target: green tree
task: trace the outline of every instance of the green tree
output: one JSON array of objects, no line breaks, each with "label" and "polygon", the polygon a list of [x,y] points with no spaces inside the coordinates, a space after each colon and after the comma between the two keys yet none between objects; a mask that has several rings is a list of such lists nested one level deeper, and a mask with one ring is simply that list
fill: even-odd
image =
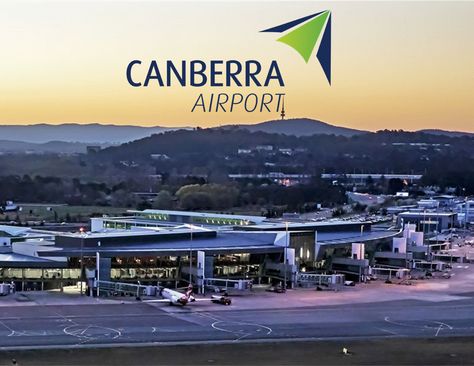
[{"label": "green tree", "polygon": [[364,212],[366,210],[367,206],[367,205],[362,204],[358,202],[352,206],[353,210],[356,212]]},{"label": "green tree", "polygon": [[161,190],[154,199],[152,207],[156,209],[162,209],[166,210],[167,209],[171,209],[173,206],[173,197],[169,191],[165,190]]},{"label": "green tree", "polygon": [[214,208],[212,198],[210,194],[205,192],[201,192],[191,192],[181,195],[180,202],[181,207],[186,210],[195,210],[210,209]]},{"label": "green tree", "polygon": [[234,185],[208,184],[198,185],[197,183],[192,185],[187,185],[180,188],[176,193],[181,207],[185,209],[227,209],[233,207],[237,201],[239,191]]}]

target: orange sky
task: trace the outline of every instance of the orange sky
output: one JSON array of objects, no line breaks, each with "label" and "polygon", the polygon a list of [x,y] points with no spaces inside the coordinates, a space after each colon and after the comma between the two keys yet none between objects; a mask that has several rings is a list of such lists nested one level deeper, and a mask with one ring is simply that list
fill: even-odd
[{"label": "orange sky", "polygon": [[[239,92],[243,93],[284,92],[287,117],[308,117],[347,127],[372,130],[388,128],[412,130],[426,128],[474,131],[474,110],[472,103],[474,88],[474,48],[472,38],[474,34],[474,2],[341,2],[271,2],[241,2],[87,1],[18,1],[0,4],[0,43],[2,47],[2,59],[0,71],[0,124],[62,123],[66,122],[180,126],[212,126],[231,123],[249,123],[278,118],[275,112],[191,113],[191,109],[199,93]],[[128,85],[125,76],[126,65],[133,59],[149,60],[236,59],[241,61],[256,59],[267,65],[274,58],[281,67],[286,86],[265,88],[223,88],[161,87],[135,88]],[[313,57],[307,65],[292,48],[276,41],[278,35],[259,31],[327,8],[332,11],[333,60],[332,87],[327,84],[320,66]]]}]

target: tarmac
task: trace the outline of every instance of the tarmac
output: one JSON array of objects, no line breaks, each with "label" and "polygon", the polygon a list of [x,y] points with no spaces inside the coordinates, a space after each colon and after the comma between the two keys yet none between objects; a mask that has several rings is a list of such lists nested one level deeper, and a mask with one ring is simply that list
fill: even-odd
[{"label": "tarmac", "polygon": [[[197,365],[344,365],[474,365],[473,349],[469,345],[473,339],[460,337],[424,339],[416,338],[391,338],[359,340],[310,341],[280,343],[278,342],[252,343],[246,342],[222,344],[154,346],[138,347],[38,350],[14,351],[0,351],[0,365],[87,365]],[[342,352],[346,349],[347,353]]]},{"label": "tarmac", "polygon": [[[434,278],[422,280],[411,280],[409,285],[401,281],[394,279],[392,284],[387,284],[381,280],[358,284],[354,287],[343,287],[336,291],[321,291],[317,292],[312,288],[305,289],[301,288],[289,290],[284,294],[277,294],[264,291],[268,286],[254,286],[254,292],[247,295],[235,296],[231,308],[235,310],[292,308],[336,305],[370,303],[385,301],[414,300],[440,302],[466,299],[465,293],[474,293],[474,264],[466,263],[453,263],[450,279],[442,278],[441,273],[434,273]],[[58,290],[50,291],[37,291],[17,292],[16,294],[0,297],[0,307],[15,307],[41,305],[88,305],[137,304],[135,297],[125,297],[97,298],[80,295],[78,286],[66,287],[63,293]],[[222,305],[198,303],[188,307],[210,310],[222,310]],[[163,303],[158,306],[163,307]]]},{"label": "tarmac", "polygon": [[204,302],[191,303],[184,307],[167,305],[162,303],[147,303],[128,298],[97,299],[70,293],[51,293],[29,292],[0,298],[0,349],[4,351],[26,349],[109,347],[128,346],[237,343],[246,342],[270,342],[373,339],[419,337],[435,337],[474,336],[474,265],[454,265],[453,276],[449,279],[437,278],[415,282],[410,286],[384,283],[380,281],[345,288],[339,292],[297,289],[281,294],[258,291],[247,296],[234,297],[232,306],[226,306]]}]

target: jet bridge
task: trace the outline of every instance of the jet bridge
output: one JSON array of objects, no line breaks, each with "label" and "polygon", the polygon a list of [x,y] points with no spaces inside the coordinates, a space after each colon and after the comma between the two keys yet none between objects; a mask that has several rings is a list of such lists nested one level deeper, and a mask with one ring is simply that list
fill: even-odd
[{"label": "jet bridge", "polygon": [[220,293],[224,292],[230,295],[242,294],[248,293],[252,290],[253,280],[236,279],[216,278],[204,278],[204,286],[205,290]]},{"label": "jet bridge", "polygon": [[316,287],[320,289],[324,289],[332,290],[336,291],[340,289],[344,286],[345,276],[342,274],[330,274],[332,275],[314,273],[298,272],[296,276],[296,282],[299,287]]},{"label": "jet bridge", "polygon": [[95,281],[96,289],[96,293],[107,296],[134,296],[139,299],[142,296],[156,296],[157,290],[157,286],[153,286],[137,284],[125,283],[118,282],[104,281],[98,280],[100,281]]},{"label": "jet bridge", "polygon": [[382,278],[390,282],[395,279],[399,280],[399,283],[404,283],[409,280],[410,273],[410,269],[406,268],[390,267],[371,267],[369,273],[376,278]]}]

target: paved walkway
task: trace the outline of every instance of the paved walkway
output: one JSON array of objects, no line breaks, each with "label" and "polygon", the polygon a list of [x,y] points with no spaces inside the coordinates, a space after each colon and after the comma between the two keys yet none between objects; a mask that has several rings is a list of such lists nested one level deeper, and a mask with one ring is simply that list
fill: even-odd
[{"label": "paved walkway", "polygon": [[[266,292],[261,288],[250,295],[234,297],[232,307],[237,310],[242,309],[272,309],[296,307],[338,305],[350,303],[367,303],[402,300],[443,301],[459,300],[464,298],[463,294],[474,294],[474,264],[454,264],[452,271],[453,275],[450,279],[436,278],[416,281],[412,281],[412,285],[386,284],[382,281],[377,281],[365,284],[359,284],[354,287],[345,287],[338,292],[330,291],[316,291],[312,288],[288,290],[286,294],[279,294]],[[113,304],[136,303],[135,297],[94,298],[87,296],[82,296],[73,288],[68,288],[65,292],[53,291],[38,291],[22,292],[0,297],[0,306],[68,305]],[[211,305],[217,309],[222,305]]]},{"label": "paved walkway", "polygon": [[122,301],[115,299],[104,299],[102,298],[98,299],[83,295],[78,294],[64,293],[53,291],[28,291],[26,292],[19,292],[2,297],[0,297],[0,307],[5,306],[23,306],[46,305],[74,305],[97,304],[104,304],[119,303]]}]

